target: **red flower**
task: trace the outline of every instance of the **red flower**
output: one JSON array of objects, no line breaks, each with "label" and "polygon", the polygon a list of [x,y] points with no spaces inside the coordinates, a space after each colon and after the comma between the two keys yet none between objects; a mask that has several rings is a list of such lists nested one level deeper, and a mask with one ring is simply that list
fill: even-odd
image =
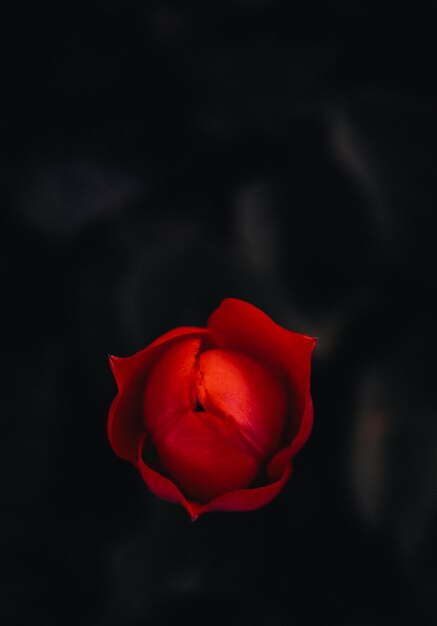
[{"label": "red flower", "polygon": [[310,362],[316,339],[283,329],[256,307],[238,299],[226,299],[210,317],[207,328],[182,327],[166,333],[143,350],[127,358],[109,357],[119,391],[109,411],[108,436],[114,451],[137,467],[149,488],[159,497],[180,502],[194,519],[204,512],[215,510],[253,510],[270,502],[281,490],[291,474],[292,459],[308,439],[312,427],[313,411],[310,393]]}]

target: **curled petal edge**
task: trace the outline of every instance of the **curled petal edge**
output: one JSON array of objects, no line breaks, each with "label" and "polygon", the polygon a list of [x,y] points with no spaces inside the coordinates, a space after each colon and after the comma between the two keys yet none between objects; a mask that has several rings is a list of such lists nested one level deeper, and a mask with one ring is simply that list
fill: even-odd
[{"label": "curled petal edge", "polygon": [[172,481],[147,465],[143,458],[143,451],[148,435],[143,435],[138,447],[138,452],[136,462],[137,467],[144,481],[152,492],[159,497],[174,502],[178,502],[184,506],[193,521],[206,512],[215,511],[249,511],[258,509],[266,505],[278,495],[290,477],[292,472],[291,458],[279,478],[270,484],[260,487],[235,490],[218,497],[205,504],[200,504],[187,499]]},{"label": "curled petal edge", "polygon": [[199,338],[205,338],[210,336],[208,329],[193,327],[179,327],[162,335],[142,350],[128,357],[120,357],[109,355],[110,365],[119,391],[110,405],[107,427],[108,438],[115,453],[125,460],[136,462],[136,452],[138,441],[144,431],[142,410],[143,392],[144,384],[148,369],[167,346],[189,336]]}]

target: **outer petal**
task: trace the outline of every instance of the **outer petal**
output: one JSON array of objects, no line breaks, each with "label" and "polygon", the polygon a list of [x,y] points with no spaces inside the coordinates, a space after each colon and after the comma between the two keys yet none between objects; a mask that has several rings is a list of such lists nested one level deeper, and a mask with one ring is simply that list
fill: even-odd
[{"label": "outer petal", "polygon": [[144,435],[138,444],[136,464],[141,473],[143,480],[155,495],[166,500],[180,503],[187,511],[194,522],[200,515],[212,511],[248,511],[255,510],[264,506],[273,500],[280,492],[292,474],[292,467],[291,463],[287,466],[280,479],[268,485],[260,487],[235,490],[216,498],[205,504],[201,504],[185,497],[180,490],[171,479],[167,478],[149,466],[143,459],[142,454],[146,439]]},{"label": "outer petal", "polygon": [[273,500],[281,491],[290,477],[292,472],[291,463],[286,469],[279,480],[265,486],[249,489],[245,489],[233,491],[213,500],[205,506],[201,507],[197,510],[197,515],[212,511],[248,511],[255,510],[264,506]]},{"label": "outer petal", "polygon": [[169,428],[164,428],[154,440],[157,452],[162,465],[176,484],[182,489],[186,497],[205,503],[226,493],[247,487],[255,478],[259,470],[258,462],[245,450],[235,444],[234,429],[233,423],[205,412],[186,411],[173,422]]},{"label": "outer petal", "polygon": [[166,500],[174,502],[178,502],[183,505],[190,515],[193,521],[197,518],[201,512],[202,506],[197,503],[188,501],[177,486],[169,479],[150,467],[143,459],[143,450],[148,436],[143,435],[139,442],[137,449],[137,457],[135,461],[144,481],[151,491],[157,496]]},{"label": "outer petal", "polygon": [[208,323],[214,343],[219,348],[225,348],[239,351],[258,360],[264,364],[269,364],[277,370],[284,372],[288,379],[288,383],[291,394],[292,408],[292,414],[296,416],[296,420],[289,435],[289,439],[297,439],[301,446],[311,433],[308,429],[309,421],[304,422],[303,417],[310,385],[310,376],[311,356],[316,343],[315,338],[293,332],[285,329],[277,324],[263,312],[249,303],[236,299],[225,299],[211,316]]},{"label": "outer petal", "polygon": [[150,367],[165,349],[182,338],[206,338],[210,335],[209,330],[195,327],[180,327],[161,336],[144,349],[127,358],[110,356],[110,363],[118,388],[118,393],[112,403],[110,408],[107,427],[109,440],[114,451],[122,458],[136,463],[138,441],[145,429],[144,424],[142,406],[145,381]]},{"label": "outer petal", "polygon": [[276,480],[282,476],[287,467],[291,464],[291,460],[296,453],[300,450],[310,435],[313,423],[313,406],[311,397],[308,391],[306,404],[299,431],[298,433],[291,442],[289,446],[279,451],[271,460],[267,468],[267,475],[270,480]]}]

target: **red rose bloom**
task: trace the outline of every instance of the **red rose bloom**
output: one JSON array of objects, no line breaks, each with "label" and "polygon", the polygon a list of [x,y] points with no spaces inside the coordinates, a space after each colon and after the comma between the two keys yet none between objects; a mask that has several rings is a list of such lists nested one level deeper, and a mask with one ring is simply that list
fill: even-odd
[{"label": "red rose bloom", "polygon": [[256,307],[238,299],[226,299],[210,317],[207,328],[182,327],[166,333],[143,350],[127,358],[109,357],[119,392],[109,411],[108,434],[112,447],[119,456],[135,464],[148,487],[159,497],[180,502],[194,519],[204,512],[215,510],[253,510],[270,502],[281,490],[291,474],[293,458],[306,441],[312,428],[313,412],[310,390],[310,363],[316,339],[283,329]]}]

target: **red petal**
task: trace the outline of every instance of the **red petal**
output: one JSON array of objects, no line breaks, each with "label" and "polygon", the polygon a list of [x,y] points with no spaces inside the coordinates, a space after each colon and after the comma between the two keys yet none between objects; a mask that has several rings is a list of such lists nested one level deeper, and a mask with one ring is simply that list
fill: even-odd
[{"label": "red petal", "polygon": [[136,461],[138,440],[145,430],[143,419],[142,403],[145,381],[150,367],[165,349],[182,337],[192,336],[194,338],[206,337],[210,334],[208,330],[194,327],[180,327],[161,336],[146,348],[127,358],[111,356],[110,361],[111,367],[118,386],[118,393],[111,405],[108,420],[108,436],[112,447],[119,456],[127,460]]},{"label": "red petal", "polygon": [[303,436],[308,437],[308,420],[305,424],[302,419],[310,386],[310,374],[311,356],[316,342],[315,338],[289,331],[278,325],[259,309],[249,303],[236,299],[225,299],[211,316],[208,322],[208,327],[211,331],[214,343],[219,348],[230,349],[240,351],[262,363],[278,368],[284,372],[287,376],[293,404],[291,415],[296,416],[296,422],[293,426],[292,436],[300,441],[301,446]]},{"label": "red petal", "polygon": [[161,463],[168,473],[186,496],[198,502],[207,502],[227,492],[246,487],[254,480],[259,468],[254,458],[232,443],[232,438],[234,426],[223,419],[204,412],[188,411],[169,427],[161,431],[154,441]]},{"label": "red petal", "polygon": [[268,485],[251,489],[245,489],[233,491],[213,500],[196,511],[197,516],[204,513],[212,511],[249,511],[258,509],[264,506],[273,500],[281,491],[290,477],[292,472],[291,463],[286,469],[279,480]]},{"label": "red petal", "polygon": [[306,404],[299,431],[297,435],[293,439],[288,447],[281,450],[272,458],[267,468],[267,475],[270,480],[277,480],[283,473],[290,464],[293,457],[302,447],[310,435],[313,423],[313,406],[310,394],[308,392]]},{"label": "red petal", "polygon": [[165,477],[144,462],[142,455],[145,439],[139,443],[137,465],[144,481],[152,492],[159,497],[174,502],[178,502],[184,506],[194,522],[200,515],[212,511],[250,511],[263,507],[274,499],[284,487],[292,472],[292,465],[288,465],[280,479],[268,485],[251,489],[242,489],[231,491],[203,505],[185,497],[181,491],[171,479]]},{"label": "red petal", "polygon": [[144,397],[144,418],[147,430],[152,435],[169,423],[177,414],[194,408],[196,400],[197,368],[197,357],[202,339],[196,338],[189,338],[178,342],[166,350],[154,364],[146,383]]},{"label": "red petal", "polygon": [[233,419],[257,456],[262,459],[277,448],[284,427],[287,404],[285,389],[273,374],[262,365],[247,356],[228,350],[209,350],[200,355],[200,374],[199,399],[207,411],[229,416]]},{"label": "red petal", "polygon": [[158,497],[174,502],[179,502],[185,507],[193,521],[197,518],[200,513],[201,505],[186,499],[180,490],[170,479],[165,477],[145,463],[142,456],[147,437],[143,436],[140,440],[138,446],[136,464],[141,474],[144,481],[151,491]]}]

